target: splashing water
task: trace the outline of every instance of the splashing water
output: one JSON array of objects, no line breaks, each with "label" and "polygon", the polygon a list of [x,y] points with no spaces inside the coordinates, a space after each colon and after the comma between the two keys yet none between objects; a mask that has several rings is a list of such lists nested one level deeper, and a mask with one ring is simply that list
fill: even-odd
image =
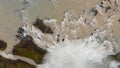
[{"label": "splashing water", "polygon": [[69,40],[65,40],[65,42],[58,44],[55,46],[48,49],[48,51],[49,51],[44,60],[45,60],[44,63],[45,64],[39,65],[41,66],[37,68],[112,68],[111,64],[112,60],[109,58],[108,57],[109,55],[113,55],[114,54],[113,50],[112,45],[109,41],[103,41],[105,42],[101,44],[101,43],[96,42],[96,39],[92,36],[90,37],[89,38],[84,40],[85,41],[79,40],[75,40],[71,41]]},{"label": "splashing water", "polygon": [[[23,8],[17,11],[23,22],[23,27],[21,27],[25,30],[24,35],[25,36],[26,34],[32,36],[34,41],[38,46],[47,50],[48,52],[44,58],[43,60],[43,64],[39,64],[37,68],[119,68],[116,66],[120,64],[112,59],[108,56],[116,54],[113,50],[114,50],[114,47],[112,42],[110,41],[112,40],[102,40],[97,38],[101,36],[105,39],[107,32],[111,32],[111,28],[108,23],[107,25],[108,27],[106,30],[102,28],[107,27],[105,26],[99,29],[95,31],[94,30],[92,35],[88,36],[88,38],[80,39],[78,38],[82,37],[81,32],[82,34],[82,30],[85,31],[85,30],[92,33],[93,28],[100,27],[99,25],[98,27],[98,22],[96,17],[91,15],[94,15],[95,13],[90,14],[88,15],[87,13],[83,12],[83,14],[81,14],[78,20],[74,19],[72,19],[72,12],[66,12],[64,16],[65,16],[61,24],[59,24],[58,25],[57,20],[53,19],[48,20],[44,20],[44,23],[47,23],[48,25],[52,25],[53,28],[54,26],[54,33],[53,35],[47,34],[42,33],[39,29],[34,26],[31,26],[30,23],[28,16],[27,18],[27,13],[26,11],[29,7],[33,5],[33,4],[32,0],[28,0],[24,0],[24,4],[26,2],[26,3]],[[101,9],[97,4],[95,10],[97,10],[103,18],[107,21],[109,20],[109,23],[111,23],[111,18],[114,17],[114,13],[116,12],[112,12],[110,18],[108,19],[107,17],[107,20],[101,11]],[[58,34],[62,37],[59,38],[60,41],[58,42],[55,40],[58,39]],[[56,4],[56,1],[58,0],[52,0],[53,3]],[[81,29],[81,27],[84,27],[85,29]],[[60,40],[65,39],[64,41],[63,41]],[[52,22],[54,23],[51,23]]]}]

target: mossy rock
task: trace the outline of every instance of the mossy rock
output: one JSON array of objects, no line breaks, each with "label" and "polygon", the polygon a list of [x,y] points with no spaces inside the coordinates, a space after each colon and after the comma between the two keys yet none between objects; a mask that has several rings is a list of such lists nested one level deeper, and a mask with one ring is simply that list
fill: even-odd
[{"label": "mossy rock", "polygon": [[1,62],[0,63],[0,68],[6,68],[6,67],[5,63]]},{"label": "mossy rock", "polygon": [[29,64],[21,60],[13,60],[7,59],[1,56],[0,57],[0,68],[35,68],[35,66]]},{"label": "mossy rock", "polygon": [[0,41],[0,50],[5,50],[7,46],[7,43],[1,40]]},{"label": "mossy rock", "polygon": [[46,50],[44,50],[41,48],[40,48],[33,42],[32,37],[28,36],[25,37],[20,41],[21,42],[15,45],[13,50],[13,54],[23,56],[29,58],[33,60],[38,64],[42,63],[42,60],[45,54],[46,54]]}]

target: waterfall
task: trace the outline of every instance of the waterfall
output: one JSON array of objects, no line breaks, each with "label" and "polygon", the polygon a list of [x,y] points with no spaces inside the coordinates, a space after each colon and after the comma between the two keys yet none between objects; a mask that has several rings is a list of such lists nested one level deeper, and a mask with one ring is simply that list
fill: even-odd
[{"label": "waterfall", "polygon": [[[33,0],[21,0],[23,3],[23,7],[21,8],[16,11],[23,23],[22,29],[23,27],[24,31],[25,29],[24,36],[29,35],[32,37],[33,37],[34,42],[40,47],[47,50],[48,52],[45,56],[43,60],[43,64],[38,64],[37,68],[119,68],[116,66],[120,63],[116,61],[111,59],[110,55],[115,55],[116,53],[114,50],[114,45],[118,43],[115,41],[114,41],[115,39],[107,39],[105,38],[110,38],[106,35],[109,34],[112,38],[113,36],[111,33],[112,30],[111,26],[113,26],[113,18],[116,14],[117,12],[117,8],[114,6],[116,9],[116,11],[111,12],[110,15],[106,16],[102,10],[103,8],[102,9],[98,3],[95,7],[96,8],[91,9],[91,11],[89,12],[83,11],[79,18],[77,19],[72,19],[73,13],[75,11],[71,11],[65,12],[63,20],[60,24],[58,24],[56,19],[52,19],[48,20],[47,19],[43,20],[45,24],[48,24],[53,26],[54,27],[54,31],[53,35],[49,34],[45,34],[37,28],[35,26],[31,25],[28,17],[27,16],[27,11],[29,11],[28,8],[29,10],[34,3],[33,4]],[[105,25],[101,26],[99,26],[100,22],[96,17],[99,12],[99,15],[97,16],[101,16],[106,23],[107,21],[107,25],[105,22]],[[52,0],[52,3],[56,5],[57,0]],[[58,38],[59,42],[56,41]],[[104,0],[100,2],[105,2]],[[59,35],[60,37],[57,36]],[[84,34],[84,39],[83,37]],[[64,38],[64,42],[63,40]]]}]

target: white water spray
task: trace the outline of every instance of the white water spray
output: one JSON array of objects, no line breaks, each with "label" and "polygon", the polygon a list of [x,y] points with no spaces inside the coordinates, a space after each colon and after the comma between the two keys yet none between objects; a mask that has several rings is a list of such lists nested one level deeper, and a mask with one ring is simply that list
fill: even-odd
[{"label": "white water spray", "polygon": [[[60,25],[57,25],[56,20],[54,20],[55,23],[51,23],[51,24],[55,24],[54,34],[52,35],[47,34],[43,34],[40,30],[33,26],[31,28],[29,21],[29,20],[26,15],[26,11],[32,3],[32,1],[30,0],[24,0],[28,2],[25,3],[29,3],[23,8],[21,9],[20,10],[19,16],[22,18],[23,22],[23,27],[25,31],[25,35],[27,34],[33,37],[34,42],[40,47],[45,49],[49,51],[48,52],[45,57],[43,63],[38,65],[38,68],[117,68],[117,65],[119,65],[119,63],[117,63],[110,58],[109,55],[114,55],[115,53],[113,50],[113,44],[108,40],[103,40],[103,42],[102,42],[97,38],[95,37],[98,37],[98,34],[105,36],[102,34],[106,34],[107,31],[109,31],[109,30],[103,31],[98,29],[98,31],[94,32],[93,31],[93,36],[89,36],[89,37],[83,40],[84,39],[78,39],[82,32],[81,29],[82,31],[81,27],[87,28],[84,30],[88,30],[89,29],[88,27],[90,26],[94,28],[96,28],[98,24],[98,23],[95,17],[90,18],[92,17],[89,14],[88,16],[90,17],[85,17],[88,15],[86,14],[80,15],[79,19],[77,20],[75,20],[71,19],[72,14],[71,16],[68,11],[65,13],[65,17]],[[56,42],[57,36],[59,33],[62,39],[64,38],[65,40],[64,42],[60,41],[61,42]],[[101,12],[98,6],[96,8],[100,14],[104,16]],[[44,22],[49,22],[51,21],[44,20]],[[54,0],[54,5],[56,2],[56,0]],[[60,38],[59,40],[61,40]]]},{"label": "white water spray", "polygon": [[113,51],[113,49],[112,44],[108,41],[107,40],[102,43],[98,43],[95,38],[96,37],[92,36],[88,38],[83,40],[72,40],[74,41],[67,40],[63,41],[65,42],[60,43],[53,47],[49,48],[48,49],[48,53],[44,59],[44,63],[43,61],[44,64],[38,66],[38,68],[115,68],[110,65],[113,64],[111,59],[107,56],[115,54]]}]

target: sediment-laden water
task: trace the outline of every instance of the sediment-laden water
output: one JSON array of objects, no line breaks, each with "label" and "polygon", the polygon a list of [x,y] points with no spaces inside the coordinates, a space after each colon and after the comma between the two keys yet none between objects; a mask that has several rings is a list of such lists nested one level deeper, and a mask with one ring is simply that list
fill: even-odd
[{"label": "sediment-laden water", "polygon": [[[22,59],[28,62],[38,68],[118,68],[119,63],[114,56],[120,52],[120,30],[119,32],[120,24],[120,18],[119,14],[120,14],[119,8],[120,10],[119,4],[120,4],[119,0],[66,0],[16,0],[0,0],[0,39],[6,41],[7,43],[7,47],[4,53],[6,54],[0,54],[4,57],[8,57],[10,54],[14,59],[15,57],[12,52],[14,45],[18,44],[20,42],[19,46],[24,46],[24,44],[27,45],[30,43],[26,42],[26,38],[28,35],[33,38],[32,39],[32,40],[38,47],[43,49],[47,51],[47,52],[43,58],[42,63],[43,64],[36,64],[33,59],[31,61],[29,58],[30,56],[27,56],[29,53],[25,50],[26,52],[24,55],[18,53],[24,53],[21,51],[22,52],[17,52],[17,48],[16,51],[17,55],[21,55],[27,57],[25,56],[29,57],[25,58],[19,57]],[[21,27],[22,32],[20,31],[17,33],[19,27]],[[27,42],[31,39],[27,38]],[[20,48],[24,50],[25,47]],[[17,38],[16,39],[16,34],[18,34]],[[38,53],[34,52],[32,53],[38,54],[39,50]],[[34,56],[32,56],[32,58],[34,58]]]}]

